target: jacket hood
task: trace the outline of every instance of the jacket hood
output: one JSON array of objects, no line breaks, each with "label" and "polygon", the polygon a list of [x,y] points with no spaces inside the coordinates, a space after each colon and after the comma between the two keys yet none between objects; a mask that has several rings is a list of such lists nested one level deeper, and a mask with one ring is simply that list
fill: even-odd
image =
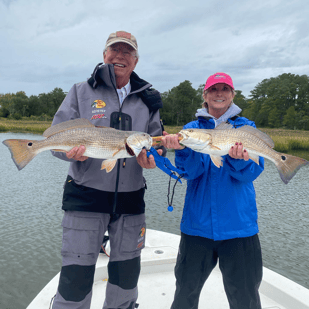
[{"label": "jacket hood", "polygon": [[[151,111],[155,111],[163,107],[163,105],[160,93],[157,90],[153,89],[151,84],[146,81],[142,79],[133,71],[130,77],[131,89],[131,93],[138,93],[138,94],[149,109]],[[99,63],[95,68],[91,76],[87,81],[90,86],[95,89],[99,85],[104,84],[109,87],[116,87],[116,81],[114,72],[114,68],[112,64],[107,64]],[[111,83],[109,86],[105,81],[110,81]]]},{"label": "jacket hood", "polygon": [[194,115],[198,118],[200,117],[207,118],[211,118],[214,120],[215,126],[215,127],[220,124],[220,123],[225,122],[230,118],[231,118],[239,114],[242,110],[234,103],[232,103],[230,107],[228,109],[221,117],[217,119],[213,116],[208,113],[208,109],[206,108],[204,108],[198,109],[196,114]]},{"label": "jacket hood", "polygon": [[[104,77],[110,77],[111,80],[114,84],[116,87],[116,81],[114,72],[114,68],[112,64],[107,64],[99,63],[95,68],[89,79],[87,80],[88,84],[95,88],[100,84],[106,84],[106,82],[103,82],[110,79]],[[141,91],[152,86],[151,84],[146,81],[142,79],[133,71],[131,74],[130,78],[131,88],[132,92],[140,90]]]}]

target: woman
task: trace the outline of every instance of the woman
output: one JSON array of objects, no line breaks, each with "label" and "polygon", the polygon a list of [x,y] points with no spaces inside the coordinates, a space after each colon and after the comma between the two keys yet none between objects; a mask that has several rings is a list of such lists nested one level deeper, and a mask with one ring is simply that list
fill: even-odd
[{"label": "woman", "polygon": [[[187,182],[187,189],[181,225],[181,239],[175,271],[176,281],[176,290],[172,309],[194,309],[198,308],[199,295],[206,280],[218,262],[223,278],[224,287],[231,309],[261,309],[258,289],[262,279],[262,256],[258,235],[257,212],[253,182],[261,173],[264,168],[264,161],[262,157],[258,165],[250,160],[247,152],[240,143],[236,143],[223,158],[223,167],[217,168],[211,161],[209,155],[196,152],[179,144],[177,135],[168,135],[163,138],[162,143],[165,147],[175,149],[175,160],[177,167],[184,171]],[[216,73],[207,79],[203,94],[204,101],[203,108],[197,111],[197,120],[186,124],[184,128],[214,129],[219,123],[227,121],[237,128],[247,124],[255,127],[255,123],[243,117],[237,116],[242,110],[232,102],[235,95],[233,82],[230,76],[224,73]]]}]

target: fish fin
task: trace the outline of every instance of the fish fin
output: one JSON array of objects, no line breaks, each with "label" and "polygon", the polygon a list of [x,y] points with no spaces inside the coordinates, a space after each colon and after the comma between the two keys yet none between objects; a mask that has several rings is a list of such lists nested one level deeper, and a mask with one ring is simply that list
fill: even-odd
[{"label": "fish fin", "polygon": [[70,129],[78,128],[78,129],[82,128],[86,128],[95,127],[88,119],[81,118],[79,119],[75,119],[63,122],[50,127],[51,128],[46,129],[43,134],[44,137],[49,137],[57,133],[59,133],[67,130]]},{"label": "fish fin", "polygon": [[57,152],[68,152],[66,150],[58,149],[52,149],[52,151]]},{"label": "fish fin", "polygon": [[211,160],[216,167],[219,168],[224,165],[223,164],[222,158],[223,157],[219,156],[210,155]]},{"label": "fish fin", "polygon": [[267,144],[270,148],[274,148],[274,143],[270,136],[269,136],[265,133],[253,127],[248,125],[245,125],[236,129],[253,135],[260,139]]},{"label": "fish fin", "polygon": [[210,144],[209,143],[210,148],[216,150],[220,150],[222,149],[214,145]]},{"label": "fish fin", "polygon": [[254,154],[250,154],[249,152],[249,158],[257,164],[259,165],[259,156]]},{"label": "fish fin", "polygon": [[284,183],[287,184],[293,177],[301,167],[309,164],[309,162],[302,158],[300,158],[295,156],[289,155],[282,153],[280,153],[280,160],[276,160],[275,163],[281,178]]},{"label": "fish fin", "polygon": [[97,128],[106,128],[114,130],[115,130],[117,129],[105,126],[94,126]]},{"label": "fish fin", "polygon": [[232,124],[231,124],[227,122],[224,122],[220,123],[216,128],[215,126],[215,130],[224,130],[231,129],[235,129]]},{"label": "fish fin", "polygon": [[108,173],[114,169],[112,168],[114,168],[117,161],[117,159],[108,159],[103,161],[101,166],[101,170],[105,169],[107,173]]},{"label": "fish fin", "polygon": [[125,148],[123,147],[121,147],[115,151],[112,155],[113,157],[122,150]]},{"label": "fish fin", "polygon": [[36,143],[36,141],[19,139],[8,139],[4,141],[3,140],[3,144],[7,146],[9,148],[13,160],[19,171],[23,168],[36,156],[38,152],[34,150],[32,146]]}]

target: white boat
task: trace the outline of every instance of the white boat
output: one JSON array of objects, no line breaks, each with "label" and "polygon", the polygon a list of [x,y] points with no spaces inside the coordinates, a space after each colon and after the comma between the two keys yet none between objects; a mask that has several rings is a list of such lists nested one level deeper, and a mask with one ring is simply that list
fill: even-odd
[{"label": "white boat", "polygon": [[[147,229],[146,240],[146,247],[142,250],[141,263],[141,275],[138,283],[139,295],[137,303],[140,304],[139,308],[148,309],[169,309],[172,302],[175,290],[175,285],[174,268],[176,260],[180,238],[180,236],[164,232]],[[263,272],[263,280],[260,289],[261,302],[263,309],[309,309],[309,290],[302,286],[264,267]],[[216,267],[206,282],[202,291],[198,308],[228,309],[229,307],[225,294],[220,269]],[[96,267],[93,290],[91,309],[97,309],[102,308],[105,296],[105,289],[108,278],[107,270],[108,258],[105,254],[100,254]],[[52,298],[55,294],[57,289],[59,278],[58,273],[43,289],[30,304],[26,309],[48,309]]]}]

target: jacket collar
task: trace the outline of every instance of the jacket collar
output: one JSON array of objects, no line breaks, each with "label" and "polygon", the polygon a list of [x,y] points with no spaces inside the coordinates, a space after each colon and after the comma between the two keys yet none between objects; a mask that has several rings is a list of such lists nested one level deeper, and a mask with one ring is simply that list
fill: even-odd
[{"label": "jacket collar", "polygon": [[[104,84],[108,86],[114,86],[116,89],[116,81],[114,72],[114,68],[112,64],[107,64],[99,63],[95,68],[89,79],[87,80],[88,84],[94,88],[101,84],[101,85]],[[142,79],[133,71],[131,74],[130,78],[131,88],[131,93],[135,92],[142,91],[152,86],[151,84],[146,81]]]},{"label": "jacket collar", "polygon": [[209,114],[207,109],[206,108],[198,109],[196,114],[194,115],[198,118],[200,117],[209,119],[213,119],[214,123],[215,123],[215,127],[220,124],[220,123],[225,122],[230,118],[234,117],[242,111],[235,103],[232,103],[228,110],[219,118],[217,119],[213,116]]}]

